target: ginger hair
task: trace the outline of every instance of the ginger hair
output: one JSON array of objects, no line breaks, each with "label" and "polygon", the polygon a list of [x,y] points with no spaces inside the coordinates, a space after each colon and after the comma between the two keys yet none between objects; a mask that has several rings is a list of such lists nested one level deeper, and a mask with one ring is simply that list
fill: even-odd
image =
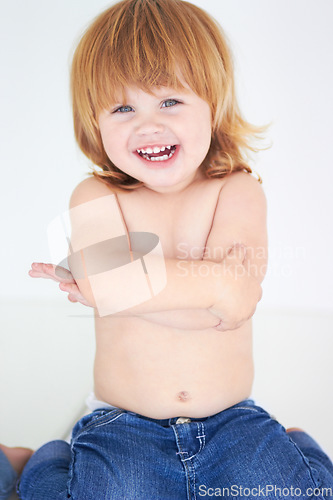
[{"label": "ginger hair", "polygon": [[127,190],[139,187],[143,183],[118,169],[109,159],[104,150],[98,124],[98,115],[116,101],[116,96],[128,86],[136,86],[147,92],[152,92],[153,87],[165,86],[177,89],[183,88],[179,75],[196,94],[210,105],[212,116],[212,139],[209,151],[201,167],[206,176],[212,178],[223,177],[232,172],[242,170],[252,173],[247,161],[248,152],[258,150],[252,146],[253,139],[259,138],[264,128],[255,127],[242,118],[236,101],[232,56],[222,29],[212,17],[196,6],[181,0],[123,0],[101,13],[86,30],[78,44],[73,57],[71,72],[71,87],[75,136],[81,151],[102,170],[93,169],[93,175],[118,188]]}]

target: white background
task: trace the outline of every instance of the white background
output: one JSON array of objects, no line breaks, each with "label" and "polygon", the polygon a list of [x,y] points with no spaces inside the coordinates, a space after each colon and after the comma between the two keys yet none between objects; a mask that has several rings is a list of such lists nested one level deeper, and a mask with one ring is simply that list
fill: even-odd
[{"label": "white background", "polygon": [[[333,4],[330,0],[307,1],[301,0],[197,0],[192,2],[206,9],[221,23],[230,41],[235,61],[237,88],[240,105],[246,118],[259,125],[272,122],[266,140],[273,146],[257,156],[254,168],[261,175],[268,202],[269,247],[270,255],[269,271],[264,283],[264,296],[258,308],[259,319],[256,345],[259,368],[265,379],[257,382],[257,389],[271,405],[270,394],[280,394],[282,385],[289,404],[295,403],[299,408],[299,417],[310,411],[314,429],[323,427],[322,442],[328,430],[320,413],[332,410],[332,376],[329,367],[331,362],[333,321],[332,208],[333,67],[332,62],[333,32],[331,28]],[[70,192],[89,172],[89,162],[83,157],[74,143],[68,86],[70,59],[75,44],[87,23],[110,3],[97,0],[59,0],[55,3],[48,0],[15,0],[1,3],[1,134],[0,162],[1,168],[1,276],[0,297],[2,310],[0,335],[2,391],[6,434],[12,442],[21,437],[30,443],[29,429],[13,430],[11,408],[23,401],[30,409],[35,403],[31,389],[41,395],[43,377],[33,371],[45,354],[34,337],[45,299],[51,304],[64,304],[67,316],[66,300],[52,282],[29,279],[27,272],[32,261],[49,261],[46,230],[50,220],[67,209]],[[292,372],[292,362],[302,359],[295,372],[300,382],[296,391],[289,371],[283,381],[276,375],[286,370],[288,354]],[[61,366],[63,373],[69,375],[62,363],[61,347],[50,350],[47,366]],[[81,319],[61,323],[61,333],[68,327],[67,334],[82,327],[81,308]],[[42,327],[46,336],[51,327],[44,316]],[[62,349],[68,355],[73,336]],[[265,370],[275,366],[271,382]],[[303,380],[306,392],[297,397]],[[35,321],[26,321],[27,314],[34,315]],[[38,360],[32,357],[38,344]],[[308,325],[306,343],[302,335]],[[76,359],[85,359],[82,350]],[[262,334],[271,333],[270,341]],[[29,388],[19,390],[24,382]],[[308,402],[321,406],[321,411]],[[48,392],[55,390],[55,382]]]}]

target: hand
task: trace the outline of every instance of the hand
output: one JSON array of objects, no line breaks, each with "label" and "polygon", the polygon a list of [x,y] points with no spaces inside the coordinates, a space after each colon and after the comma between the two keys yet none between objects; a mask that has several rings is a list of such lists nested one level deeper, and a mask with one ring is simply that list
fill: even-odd
[{"label": "hand", "polygon": [[51,279],[59,283],[59,288],[63,291],[68,293],[68,298],[72,303],[78,302],[86,306],[93,307],[88,302],[82,295],[70,271],[60,266],[56,266],[52,264],[38,263],[33,263],[32,268],[29,272],[30,277],[37,278]]},{"label": "hand", "polygon": [[246,246],[237,244],[231,248],[221,264],[225,275],[231,278],[224,282],[225,285],[221,294],[221,300],[209,309],[214,314],[219,317],[220,321],[215,327],[218,331],[234,330],[241,326],[252,317],[256,309],[257,304],[260,300],[262,296],[262,289],[258,279],[252,276],[248,270],[248,262],[246,262]]}]

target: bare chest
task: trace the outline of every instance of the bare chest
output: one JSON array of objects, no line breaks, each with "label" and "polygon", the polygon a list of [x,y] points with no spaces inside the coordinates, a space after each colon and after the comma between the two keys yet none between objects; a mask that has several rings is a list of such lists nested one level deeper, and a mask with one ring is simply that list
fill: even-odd
[{"label": "bare chest", "polygon": [[160,240],[165,257],[195,260],[201,258],[214,221],[214,216],[220,192],[224,181],[219,179],[206,181],[197,184],[180,196],[167,196],[145,191],[135,192],[128,194],[118,194],[119,204],[128,232],[148,232],[156,234]]}]

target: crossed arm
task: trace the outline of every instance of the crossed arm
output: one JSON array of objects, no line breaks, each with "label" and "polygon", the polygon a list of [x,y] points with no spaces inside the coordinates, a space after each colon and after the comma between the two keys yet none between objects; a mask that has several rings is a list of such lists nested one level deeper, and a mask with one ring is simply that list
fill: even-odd
[{"label": "crossed arm", "polygon": [[[203,260],[163,259],[166,268],[167,284],[162,291],[150,299],[114,314],[135,316],[162,311],[185,309],[206,309],[216,317],[217,330],[225,330],[237,328],[254,314],[257,303],[261,297],[261,283],[265,275],[267,262],[266,201],[261,186],[254,178],[245,173],[231,174],[221,191],[212,227],[206,245],[206,251]],[[69,300],[95,306],[93,296],[86,280],[75,280],[69,271],[64,271],[63,278],[56,275],[54,266],[43,264],[34,264],[29,276],[36,277],[49,277],[58,281],[62,290],[68,292]],[[79,203],[86,201],[79,197]]]}]

